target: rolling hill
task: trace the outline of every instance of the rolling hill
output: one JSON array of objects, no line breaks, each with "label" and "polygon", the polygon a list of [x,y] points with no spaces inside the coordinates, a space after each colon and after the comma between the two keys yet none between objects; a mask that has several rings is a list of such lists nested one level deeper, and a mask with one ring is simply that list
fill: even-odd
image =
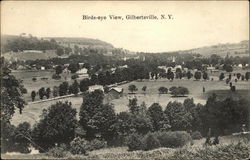
[{"label": "rolling hill", "polygon": [[208,46],[197,48],[192,49],[188,50],[180,51],[180,53],[195,53],[200,54],[203,56],[207,57],[213,55],[211,54],[216,54],[222,56],[220,57],[225,57],[228,53],[228,56],[238,56],[240,57],[249,56],[249,40],[245,40],[238,43],[232,43],[220,44],[209,46]]}]

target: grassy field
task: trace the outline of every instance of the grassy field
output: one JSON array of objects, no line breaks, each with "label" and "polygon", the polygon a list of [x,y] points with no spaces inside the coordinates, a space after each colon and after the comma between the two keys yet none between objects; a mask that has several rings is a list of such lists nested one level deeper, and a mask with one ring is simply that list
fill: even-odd
[{"label": "grassy field", "polygon": [[[26,101],[27,102],[31,102],[31,93],[34,89],[34,91],[38,91],[41,87],[45,87],[45,89],[49,87],[52,89],[50,90],[52,90],[54,86],[59,86],[62,82],[66,81],[70,84],[73,83],[74,80],[70,79],[73,74],[69,73],[70,74],[62,73],[61,76],[62,78],[58,80],[52,79],[52,76],[55,72],[53,70],[49,70],[43,71],[39,70],[37,71],[20,71],[12,72],[12,73],[17,79],[21,79],[24,86],[27,90],[28,91],[27,94],[24,94],[24,98]],[[35,99],[35,101],[39,100],[39,96],[37,95]],[[31,79],[34,78],[34,77],[38,80],[34,81]],[[48,78],[47,80],[43,80],[40,78]],[[79,82],[82,79],[78,79]]]},{"label": "grassy field", "polygon": [[[166,79],[158,79],[157,81],[153,80],[138,81],[134,81],[120,86],[124,89],[124,93],[122,97],[118,99],[114,99],[108,103],[113,103],[116,113],[129,110],[127,106],[130,99],[136,97],[138,100],[138,105],[145,101],[147,108],[153,103],[159,103],[164,109],[170,101],[176,101],[183,102],[187,98],[194,98],[194,102],[197,103],[205,104],[208,96],[212,93],[216,93],[225,96],[231,95],[234,96],[240,96],[250,98],[250,87],[249,82],[245,81],[239,81],[235,83],[237,91],[236,93],[231,93],[228,85],[226,85],[225,81],[220,81],[216,80],[212,81],[197,81],[184,79],[180,80],[175,80],[172,82]],[[82,101],[82,96],[72,97],[40,103],[34,104],[30,104],[26,105],[21,116],[17,111],[12,119],[12,124],[16,125],[22,122],[26,121],[32,124],[38,121],[43,109],[48,108],[52,104],[54,104],[58,101],[71,101],[74,108],[79,112]],[[185,97],[173,97],[169,94],[159,94],[158,88],[162,86],[169,88],[173,86],[182,86],[187,87],[190,93]],[[29,89],[39,88],[46,85],[50,86],[57,85],[62,82],[62,80],[58,81],[50,80],[49,78],[49,83],[42,81],[35,82],[31,82],[30,78],[24,77],[26,76],[20,73],[20,79],[23,75],[24,83],[25,87]],[[135,94],[129,94],[128,87],[131,83],[137,86],[138,90]],[[50,76],[47,74],[53,74],[51,73],[41,72],[39,76]],[[147,86],[147,89],[145,93],[141,90],[143,86]],[[205,87],[206,91],[204,94],[202,90],[203,86]],[[31,97],[26,97],[26,100]],[[33,74],[36,76],[37,72]],[[72,82],[71,80],[68,82]]]}]

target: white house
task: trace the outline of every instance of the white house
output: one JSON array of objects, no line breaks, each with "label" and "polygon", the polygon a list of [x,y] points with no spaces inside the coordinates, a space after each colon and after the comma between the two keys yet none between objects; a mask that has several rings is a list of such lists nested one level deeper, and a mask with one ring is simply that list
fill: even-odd
[{"label": "white house", "polygon": [[102,90],[104,93],[104,89],[102,85],[92,85],[91,87],[90,85],[88,91],[91,92],[95,91],[96,90]]},{"label": "white house", "polygon": [[43,66],[41,66],[41,70],[45,70],[45,67]]},{"label": "white house", "polygon": [[83,69],[78,70],[76,73],[80,75],[83,74],[87,74],[87,71],[89,71],[85,68],[81,68]]}]

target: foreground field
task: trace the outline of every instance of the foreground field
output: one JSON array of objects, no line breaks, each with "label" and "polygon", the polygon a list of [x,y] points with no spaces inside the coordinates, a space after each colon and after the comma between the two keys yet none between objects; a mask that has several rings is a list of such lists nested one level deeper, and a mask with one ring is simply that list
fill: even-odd
[{"label": "foreground field", "polygon": [[[138,151],[128,152],[126,147],[107,148],[93,151],[89,152],[87,156],[83,155],[72,155],[69,153],[66,154],[66,159],[155,159],[160,160],[158,159],[164,160],[162,159],[171,160],[191,160],[195,159],[204,160],[228,160],[237,159],[242,160],[250,158],[249,152],[250,154],[250,145],[249,141],[245,140],[241,137],[229,136],[220,137],[220,144],[215,146],[204,146],[205,139],[198,140],[194,140],[194,144],[192,146],[188,145],[181,148],[175,148],[177,149],[169,148],[161,148],[149,151]],[[49,156],[45,154],[15,154],[6,154],[2,155],[2,158],[7,159],[54,159],[54,157]]]}]

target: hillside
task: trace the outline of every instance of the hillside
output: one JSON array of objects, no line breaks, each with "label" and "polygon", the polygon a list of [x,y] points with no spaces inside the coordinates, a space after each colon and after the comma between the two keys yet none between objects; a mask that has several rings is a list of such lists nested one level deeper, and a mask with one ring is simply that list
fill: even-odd
[{"label": "hillside", "polygon": [[54,39],[59,43],[59,44],[64,46],[65,47],[74,47],[74,45],[79,45],[77,46],[85,48],[89,47],[96,48],[101,48],[112,49],[114,48],[112,44],[96,39],[87,38],[73,37],[42,37],[45,39],[49,39],[47,40]]},{"label": "hillside", "polygon": [[249,56],[249,40],[245,40],[238,43],[232,43],[220,44],[211,46],[207,46],[198,48],[190,49],[191,50],[180,51],[180,53],[195,53],[200,54],[203,56],[207,57],[213,54],[217,54],[223,57],[224,57],[228,54],[230,56],[238,56],[242,57],[245,56]]}]

